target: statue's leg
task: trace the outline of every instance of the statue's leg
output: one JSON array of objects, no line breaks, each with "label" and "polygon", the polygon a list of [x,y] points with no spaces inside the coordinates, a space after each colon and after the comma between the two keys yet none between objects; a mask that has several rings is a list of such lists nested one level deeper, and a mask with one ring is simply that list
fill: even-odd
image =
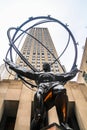
[{"label": "statue's leg", "polygon": [[71,129],[67,123],[68,113],[68,97],[66,93],[66,89],[64,88],[62,89],[58,89],[58,91],[57,95],[55,99],[55,104],[57,111],[59,119],[60,125],[66,129],[67,130],[72,130],[72,127]]},{"label": "statue's leg", "polygon": [[43,97],[43,93],[41,89],[40,89],[35,93],[34,98],[34,117],[31,123],[31,130],[36,130],[34,129],[39,130],[43,122],[44,108]]},{"label": "statue's leg", "polygon": [[34,96],[34,117],[37,121],[38,120],[42,117],[44,109],[43,95],[42,95],[41,91],[37,91]]},{"label": "statue's leg", "polygon": [[66,95],[66,91],[67,90],[63,89],[59,91],[55,99],[55,104],[57,111],[59,119],[60,125],[62,123],[66,123],[67,121],[68,107],[68,96]]},{"label": "statue's leg", "polygon": [[33,118],[32,123],[31,121],[31,126],[30,130],[40,130],[40,125],[39,121],[38,121]]}]

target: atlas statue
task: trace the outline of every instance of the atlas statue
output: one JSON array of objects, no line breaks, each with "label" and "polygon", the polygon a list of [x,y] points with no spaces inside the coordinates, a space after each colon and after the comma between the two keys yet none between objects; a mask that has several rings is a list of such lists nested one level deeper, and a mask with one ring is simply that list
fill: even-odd
[{"label": "atlas statue", "polygon": [[43,64],[43,68],[44,72],[36,72],[30,71],[21,67],[17,65],[16,65],[8,60],[5,60],[5,61],[9,66],[9,68],[16,72],[18,76],[20,75],[24,77],[26,77],[35,81],[38,87],[38,88],[34,96],[34,117],[31,124],[31,130],[36,130],[34,129],[40,130],[40,126],[42,120],[43,122],[44,110],[47,111],[55,105],[56,107],[57,112],[60,124],[61,125],[67,130],[72,130],[72,128],[70,128],[67,122],[68,112],[68,98],[67,94],[66,89],[64,86],[67,82],[75,77],[78,71],[77,67],[76,67],[69,72],[61,74],[57,73],[55,75],[52,71],[51,73],[51,68],[49,63],[45,63]]},{"label": "atlas statue", "polygon": [[[59,120],[60,125],[63,129],[64,130],[72,130],[68,124],[67,119],[68,121],[68,98],[66,89],[64,86],[67,82],[75,77],[78,72],[77,65],[76,67],[77,57],[77,44],[74,37],[72,33],[69,29],[67,25],[62,23],[62,22],[50,16],[40,16],[36,17],[31,17],[26,21],[19,26],[17,27],[12,27],[8,29],[7,34],[9,41],[9,45],[10,45],[5,58],[6,68],[8,64],[9,66],[9,68],[15,72],[16,72],[17,76],[21,79],[26,83],[30,84],[30,83],[25,80],[27,78],[35,81],[36,83],[36,85],[31,84],[31,86],[32,88],[32,86],[37,88],[36,92],[34,96],[33,111],[33,117],[31,123],[31,130],[41,130],[39,129],[43,128],[44,122],[45,116],[46,118],[46,113],[54,106],[56,107],[57,113]],[[52,22],[57,23],[63,27],[68,33],[69,34],[67,44],[65,48],[58,58],[56,58],[52,52],[38,39],[29,33],[29,31],[30,29],[42,24],[48,23],[50,22],[51,23]],[[18,41],[20,37],[24,36],[25,33],[27,35],[36,41],[41,45],[52,55],[55,60],[50,64],[46,62],[47,63],[43,63],[43,71],[38,71],[26,58],[20,51],[18,47],[16,45],[16,41]],[[53,73],[51,70],[51,65],[55,63],[57,61],[60,66],[61,66],[62,70],[64,69],[60,63],[59,60],[59,58],[63,55],[67,48],[71,40],[73,41],[72,44],[73,42],[75,52],[73,64],[69,72],[65,73]],[[25,68],[15,64],[14,61],[13,55],[13,51],[17,52],[16,53],[30,69],[25,69]],[[28,23],[32,23],[29,27]],[[14,31],[14,33],[11,33],[11,31]],[[11,58],[10,59],[10,60],[7,59]]]}]

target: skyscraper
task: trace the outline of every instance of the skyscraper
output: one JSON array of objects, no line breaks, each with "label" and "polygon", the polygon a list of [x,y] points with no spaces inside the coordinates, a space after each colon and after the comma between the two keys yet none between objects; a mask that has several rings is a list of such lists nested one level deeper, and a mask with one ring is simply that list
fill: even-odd
[{"label": "skyscraper", "polygon": [[[47,28],[32,28],[29,32],[30,35],[27,35],[27,36],[22,47],[21,52],[25,57],[36,69],[41,70],[42,68],[43,63],[46,62],[50,63],[50,64],[54,62],[56,57],[57,59],[58,57],[58,56],[54,45],[49,32]],[[52,71],[57,72],[63,72],[62,66],[58,64],[57,60],[52,66],[51,69],[52,67]],[[23,64],[26,68],[26,66],[20,58],[18,58],[17,63],[23,66]],[[33,36],[34,38],[31,37]]]}]

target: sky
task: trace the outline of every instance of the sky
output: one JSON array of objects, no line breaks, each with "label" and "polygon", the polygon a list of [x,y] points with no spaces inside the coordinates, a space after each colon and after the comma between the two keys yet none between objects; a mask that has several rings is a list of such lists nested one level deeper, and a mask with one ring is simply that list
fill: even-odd
[{"label": "sky", "polygon": [[[12,27],[16,27],[20,25],[30,17],[33,16],[33,17],[40,16],[46,16],[51,15],[51,17],[55,18],[63,22],[63,23],[67,23],[75,38],[78,43],[78,58],[77,65],[79,66],[80,64],[83,51],[83,49],[82,49],[85,44],[86,39],[87,35],[87,13],[87,0],[0,0],[0,66],[3,62],[4,64],[3,60],[9,47],[9,42],[7,36],[7,32],[8,28]],[[66,57],[64,60],[69,63],[68,59]],[[69,55],[71,55],[71,52],[69,52]]]}]

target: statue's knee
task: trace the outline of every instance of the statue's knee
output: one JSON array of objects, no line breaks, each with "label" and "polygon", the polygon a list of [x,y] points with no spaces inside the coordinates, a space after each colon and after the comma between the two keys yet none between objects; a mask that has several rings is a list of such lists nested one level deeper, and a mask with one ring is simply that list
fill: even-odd
[{"label": "statue's knee", "polygon": [[34,96],[35,98],[38,97],[44,93],[41,91],[43,90],[39,89],[38,90],[35,94]]}]

